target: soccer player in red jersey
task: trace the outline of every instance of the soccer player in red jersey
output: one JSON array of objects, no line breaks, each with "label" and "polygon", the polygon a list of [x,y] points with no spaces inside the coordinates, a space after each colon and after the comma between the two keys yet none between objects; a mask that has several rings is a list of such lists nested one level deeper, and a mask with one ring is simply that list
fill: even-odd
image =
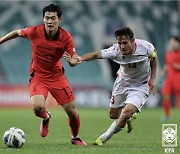
[{"label": "soccer player in red jersey", "polygon": [[43,138],[48,134],[48,130],[49,122],[51,115],[45,108],[45,101],[49,91],[56,100],[58,104],[62,106],[69,118],[69,125],[71,129],[72,136],[71,143],[77,145],[83,146],[87,144],[82,140],[78,136],[80,124],[80,119],[79,115],[76,110],[75,103],[75,97],[71,87],[68,82],[64,73],[64,70],[61,59],[65,51],[77,59],[79,58],[75,51],[74,43],[72,37],[69,32],[59,27],[59,23],[61,22],[62,18],[62,12],[60,7],[54,4],[51,4],[43,8],[43,18],[44,24],[36,26],[31,26],[24,29],[15,30],[0,38],[0,44],[7,41],[18,37],[22,37],[26,38],[31,41],[32,49],[32,62],[30,68],[30,85],[29,83],[30,91],[30,95],[31,101],[35,115],[43,119],[40,128],[40,134]]},{"label": "soccer player in red jersey", "polygon": [[170,116],[171,97],[172,94],[176,95],[175,96],[175,107],[180,108],[180,81],[179,83],[180,75],[180,38],[176,36],[171,36],[169,40],[169,45],[170,49],[171,50],[166,52],[165,60],[165,64],[162,69],[161,74],[163,76],[167,73],[165,81],[163,86],[162,89],[163,102],[162,102],[165,114],[166,115],[162,118],[163,122],[164,120],[168,120]]}]

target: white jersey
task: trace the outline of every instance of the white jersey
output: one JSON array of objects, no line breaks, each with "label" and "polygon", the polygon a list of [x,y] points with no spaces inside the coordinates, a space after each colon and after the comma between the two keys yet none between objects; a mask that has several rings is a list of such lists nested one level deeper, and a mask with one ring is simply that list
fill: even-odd
[{"label": "white jersey", "polygon": [[112,108],[116,108],[123,107],[125,104],[130,103],[137,107],[137,108],[139,112],[146,101],[148,97],[149,93],[149,89],[148,80],[149,80],[151,71],[150,66],[150,58],[154,57],[154,53],[155,49],[153,45],[150,43],[144,40],[135,39],[135,44],[136,46],[135,51],[129,54],[125,55],[123,55],[119,47],[119,44],[114,44],[114,45],[107,49],[101,50],[102,58],[109,58],[119,64],[120,64],[120,67],[117,73],[118,75],[113,87],[112,95],[110,103],[110,107]]},{"label": "white jersey", "polygon": [[150,57],[152,57],[153,53],[155,50],[154,46],[150,43],[147,41],[143,40],[135,39],[135,43],[136,47],[135,51],[129,54],[125,55],[123,55],[119,47],[119,44],[113,44],[110,48],[102,50],[101,49],[102,58],[109,58],[120,65],[118,72],[117,72],[121,79],[121,85],[128,86],[142,85],[143,83],[148,82],[148,81],[150,77]]}]

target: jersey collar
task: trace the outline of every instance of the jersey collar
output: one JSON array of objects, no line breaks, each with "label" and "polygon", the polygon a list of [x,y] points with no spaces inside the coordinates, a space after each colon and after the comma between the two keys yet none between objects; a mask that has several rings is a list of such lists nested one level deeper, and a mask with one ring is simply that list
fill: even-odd
[{"label": "jersey collar", "polygon": [[[60,29],[59,27],[57,32],[51,40],[57,41],[60,35],[59,36]],[[48,40],[50,40],[46,32],[45,28],[44,26],[44,30],[45,38]]]}]

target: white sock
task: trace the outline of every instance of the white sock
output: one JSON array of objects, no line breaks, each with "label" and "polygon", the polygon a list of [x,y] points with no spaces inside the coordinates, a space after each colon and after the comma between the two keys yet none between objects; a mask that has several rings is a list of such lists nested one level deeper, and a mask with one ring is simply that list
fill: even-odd
[{"label": "white sock", "polygon": [[71,136],[72,140],[73,139],[79,138],[79,136],[73,137],[75,136]]},{"label": "white sock", "polygon": [[46,120],[50,118],[50,116],[48,112],[47,113],[46,119],[45,117],[44,120]]},{"label": "white sock", "polygon": [[112,136],[121,130],[123,129],[119,127],[118,127],[116,123],[116,119],[110,126],[106,132],[99,137],[103,140],[103,143],[107,142]]}]

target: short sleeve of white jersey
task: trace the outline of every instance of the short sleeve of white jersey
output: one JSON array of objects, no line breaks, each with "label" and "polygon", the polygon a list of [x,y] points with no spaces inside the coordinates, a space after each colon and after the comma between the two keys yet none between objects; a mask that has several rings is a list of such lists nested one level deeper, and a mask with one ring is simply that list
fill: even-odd
[{"label": "short sleeve of white jersey", "polygon": [[112,58],[116,57],[119,52],[118,53],[119,49],[119,46],[116,44],[112,44],[114,45],[106,49],[101,50],[102,59],[103,58]]},{"label": "short sleeve of white jersey", "polygon": [[146,47],[147,53],[151,59],[152,58],[155,57],[156,53],[156,49],[155,48],[150,42],[143,40],[142,41],[142,42],[145,49]]}]

